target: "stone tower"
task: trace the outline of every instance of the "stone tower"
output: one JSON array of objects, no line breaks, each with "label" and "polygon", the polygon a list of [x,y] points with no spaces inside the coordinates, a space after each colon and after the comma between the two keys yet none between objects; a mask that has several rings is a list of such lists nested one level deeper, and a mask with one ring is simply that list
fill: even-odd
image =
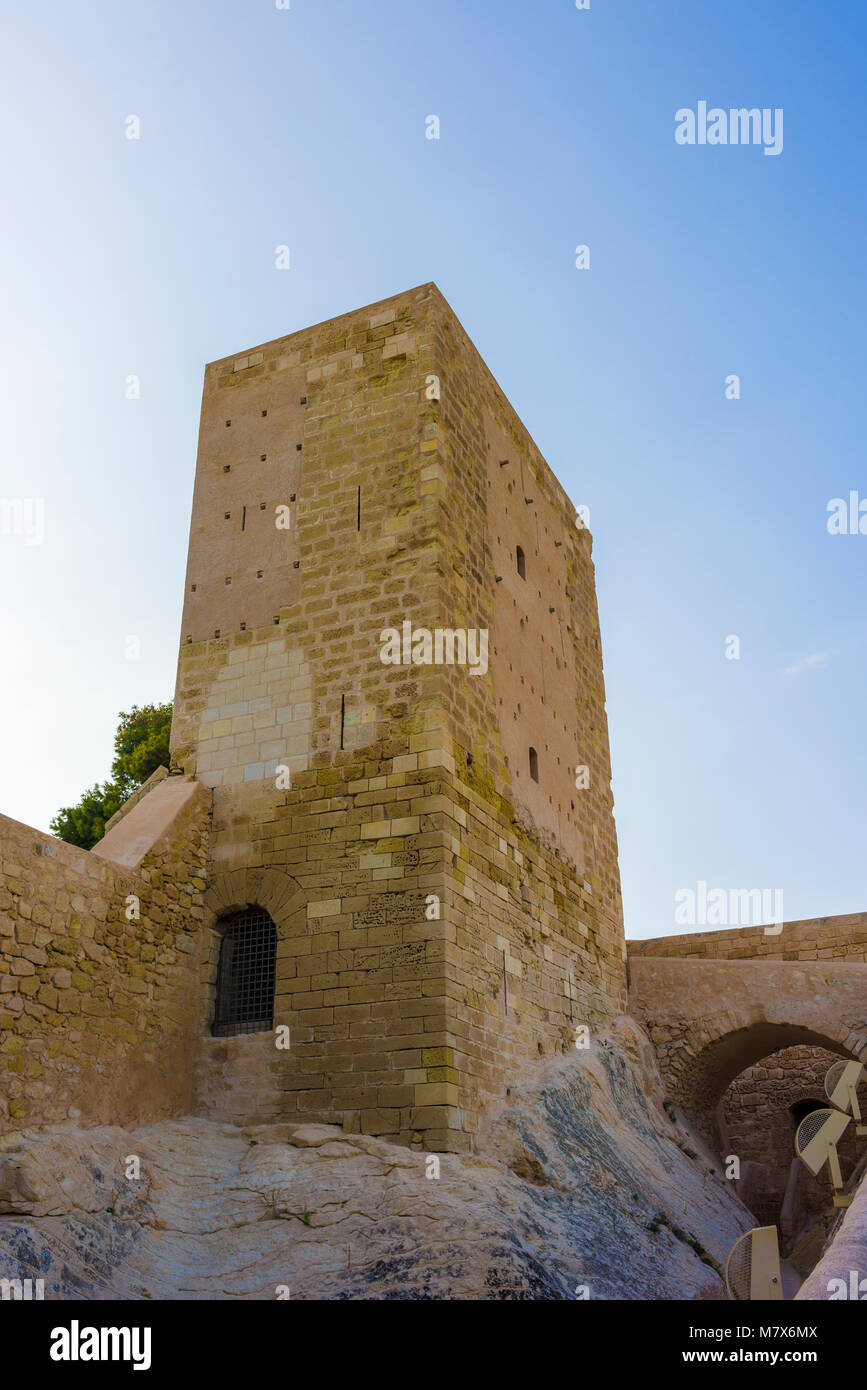
[{"label": "stone tower", "polygon": [[[590,535],[439,291],[430,283],[206,368],[173,729],[174,766],[213,789],[197,1090],[199,1113],[235,1120],[320,1120],[440,1151],[468,1149],[484,1115],[531,1066],[574,1045],[577,1025],[600,1026],[625,1008],[624,948],[602,667]],[[276,1046],[273,1030],[227,1038],[210,1037],[222,917],[253,904],[268,911],[277,928],[274,1025],[289,1025],[289,1048]]]}]

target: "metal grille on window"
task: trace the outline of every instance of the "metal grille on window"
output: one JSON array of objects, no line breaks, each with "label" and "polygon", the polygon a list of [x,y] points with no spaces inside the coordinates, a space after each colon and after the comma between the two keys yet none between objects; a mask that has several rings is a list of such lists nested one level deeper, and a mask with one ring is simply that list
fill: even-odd
[{"label": "metal grille on window", "polygon": [[258,908],[248,908],[219,923],[222,934],[218,973],[213,1035],[222,1036],[269,1030],[273,1027],[273,1010],[276,954],[276,927],[268,913]]}]

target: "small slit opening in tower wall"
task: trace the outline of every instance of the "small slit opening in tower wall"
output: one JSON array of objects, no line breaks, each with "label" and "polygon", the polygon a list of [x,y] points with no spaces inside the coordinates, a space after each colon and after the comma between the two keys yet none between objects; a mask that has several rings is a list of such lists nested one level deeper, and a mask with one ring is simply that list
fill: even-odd
[{"label": "small slit opening in tower wall", "polygon": [[242,511],[242,521],[241,530],[243,531],[245,530],[246,514],[246,506],[243,506]]},{"label": "small slit opening in tower wall", "polygon": [[345,695],[341,694],[341,701],[340,724],[340,749],[343,750],[344,746],[345,711]]},{"label": "small slit opening in tower wall", "polygon": [[356,527],[357,531],[360,531],[361,505],[361,490],[360,485],[357,488],[357,510]]}]

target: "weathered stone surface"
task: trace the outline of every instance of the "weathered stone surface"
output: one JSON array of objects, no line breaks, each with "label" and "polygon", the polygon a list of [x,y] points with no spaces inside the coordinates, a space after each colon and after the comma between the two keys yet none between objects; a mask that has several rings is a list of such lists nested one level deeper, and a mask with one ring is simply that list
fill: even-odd
[{"label": "weathered stone surface", "polygon": [[308,1124],[294,1127],[288,1142],[295,1147],[308,1148],[322,1146],[332,1140],[342,1138],[342,1129],[338,1126]]},{"label": "weathered stone surface", "polygon": [[128,1195],[128,1185],[124,1178],[124,1158],[130,1152],[128,1136],[118,1128],[87,1129],[51,1129],[40,1132],[26,1131],[0,1139],[0,1216],[26,1213],[36,1216],[65,1215],[73,1211],[92,1212],[103,1211],[119,1197]]},{"label": "weathered stone surface", "polygon": [[[858,1301],[867,1300],[867,1182],[863,1176],[855,1191],[852,1205],[840,1214],[842,1218],[832,1229],[827,1247],[797,1295],[798,1299],[843,1301],[857,1297]],[[862,1159],[862,1175],[866,1164]]]},{"label": "weathered stone surface", "polygon": [[[199,784],[172,777],[156,786],[110,834],[122,836],[142,816],[149,831],[138,836],[135,868],[62,842],[0,815],[0,895],[11,930],[0,932],[0,984],[8,979],[14,987],[0,989],[0,1133],[15,1126],[36,1126],[80,1119],[87,1124],[140,1124],[191,1110],[193,1079],[190,1058],[195,1046],[200,1002],[202,891],[195,886],[207,863],[211,793]],[[158,817],[146,813],[151,796],[163,807]]]},{"label": "weathered stone surface", "polygon": [[197,801],[210,808],[210,795],[201,784],[179,777],[167,777],[153,786],[149,794],[137,802],[122,819],[115,824],[94,847],[92,854],[130,869],[137,868],[145,857],[172,829],[179,816]]},{"label": "weathered stone surface", "polygon": [[[237,1127],[194,1118],[162,1123],[125,1135],[113,1129],[16,1136],[18,1163],[39,1178],[17,1188],[16,1215],[0,1224],[0,1266],[46,1279],[46,1298],[275,1298],[278,1287],[289,1285],[292,1298],[444,1298],[571,1299],[586,1284],[591,1298],[715,1298],[723,1296],[719,1272],[730,1246],[751,1220],[700,1144],[666,1117],[650,1048],[638,1030],[624,1020],[594,1053],[574,1053],[549,1065],[489,1126],[479,1155],[430,1154],[328,1126]],[[141,1180],[132,1183],[123,1176],[129,1154],[141,1157]],[[98,1180],[91,1171],[92,1155],[101,1155]]]},{"label": "weathered stone surface", "polygon": [[761,925],[727,927],[722,930],[692,931],[686,934],[627,941],[629,957],[691,958],[705,960],[738,959],[814,960],[828,958],[863,961],[867,955],[867,912],[785,922],[780,932],[769,932]]},{"label": "weathered stone surface", "polygon": [[798,1044],[829,1048],[841,1055],[867,1060],[867,962],[851,959],[835,962],[667,958],[641,954],[630,957],[630,1013],[649,1030],[655,1043],[668,1096],[701,1124],[711,1117],[726,1088],[738,1074],[776,1050]]},{"label": "weathered stone surface", "polygon": [[[172,737],[173,763],[214,790],[202,975],[204,1014],[215,998],[221,918],[251,902],[267,909],[278,928],[274,1022],[292,1031],[292,1046],[277,1057],[269,1043],[240,1037],[198,1047],[193,1113],[242,1125],[275,1121],[327,1122],[439,1151],[469,1152],[484,1115],[541,1060],[570,1050],[578,1021],[601,1031],[625,1008],[624,948],[601,654],[590,533],[575,525],[575,509],[435,284],[425,284],[206,368]],[[395,664],[381,661],[381,630],[405,622],[429,630],[490,634],[489,668],[476,680],[464,660]],[[575,763],[593,767],[589,784],[575,796]],[[541,776],[535,781],[528,764],[530,741],[536,742]],[[275,528],[277,501],[291,509],[291,525]],[[441,1064],[426,1062],[427,1049],[449,1054]]]}]

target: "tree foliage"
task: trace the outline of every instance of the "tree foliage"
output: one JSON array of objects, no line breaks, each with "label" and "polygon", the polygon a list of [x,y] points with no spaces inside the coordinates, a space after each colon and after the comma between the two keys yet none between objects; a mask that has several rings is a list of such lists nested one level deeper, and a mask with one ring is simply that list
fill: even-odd
[{"label": "tree foliage", "polygon": [[111,769],[112,778],[122,790],[124,799],[159,767],[169,765],[169,743],[172,715],[172,702],[162,705],[146,705],[140,709],[135,705],[129,713],[121,713],[114,743],[115,755]]},{"label": "tree foliage", "polygon": [[172,703],[163,704],[150,704],[140,708],[134,705],[129,712],[120,712],[114,743],[115,754],[111,767],[111,780],[96,785],[84,792],[77,805],[60,809],[51,822],[51,832],[62,840],[89,850],[104,836],[105,824],[131,794],[159,767],[169,765],[169,742],[172,714]]}]

